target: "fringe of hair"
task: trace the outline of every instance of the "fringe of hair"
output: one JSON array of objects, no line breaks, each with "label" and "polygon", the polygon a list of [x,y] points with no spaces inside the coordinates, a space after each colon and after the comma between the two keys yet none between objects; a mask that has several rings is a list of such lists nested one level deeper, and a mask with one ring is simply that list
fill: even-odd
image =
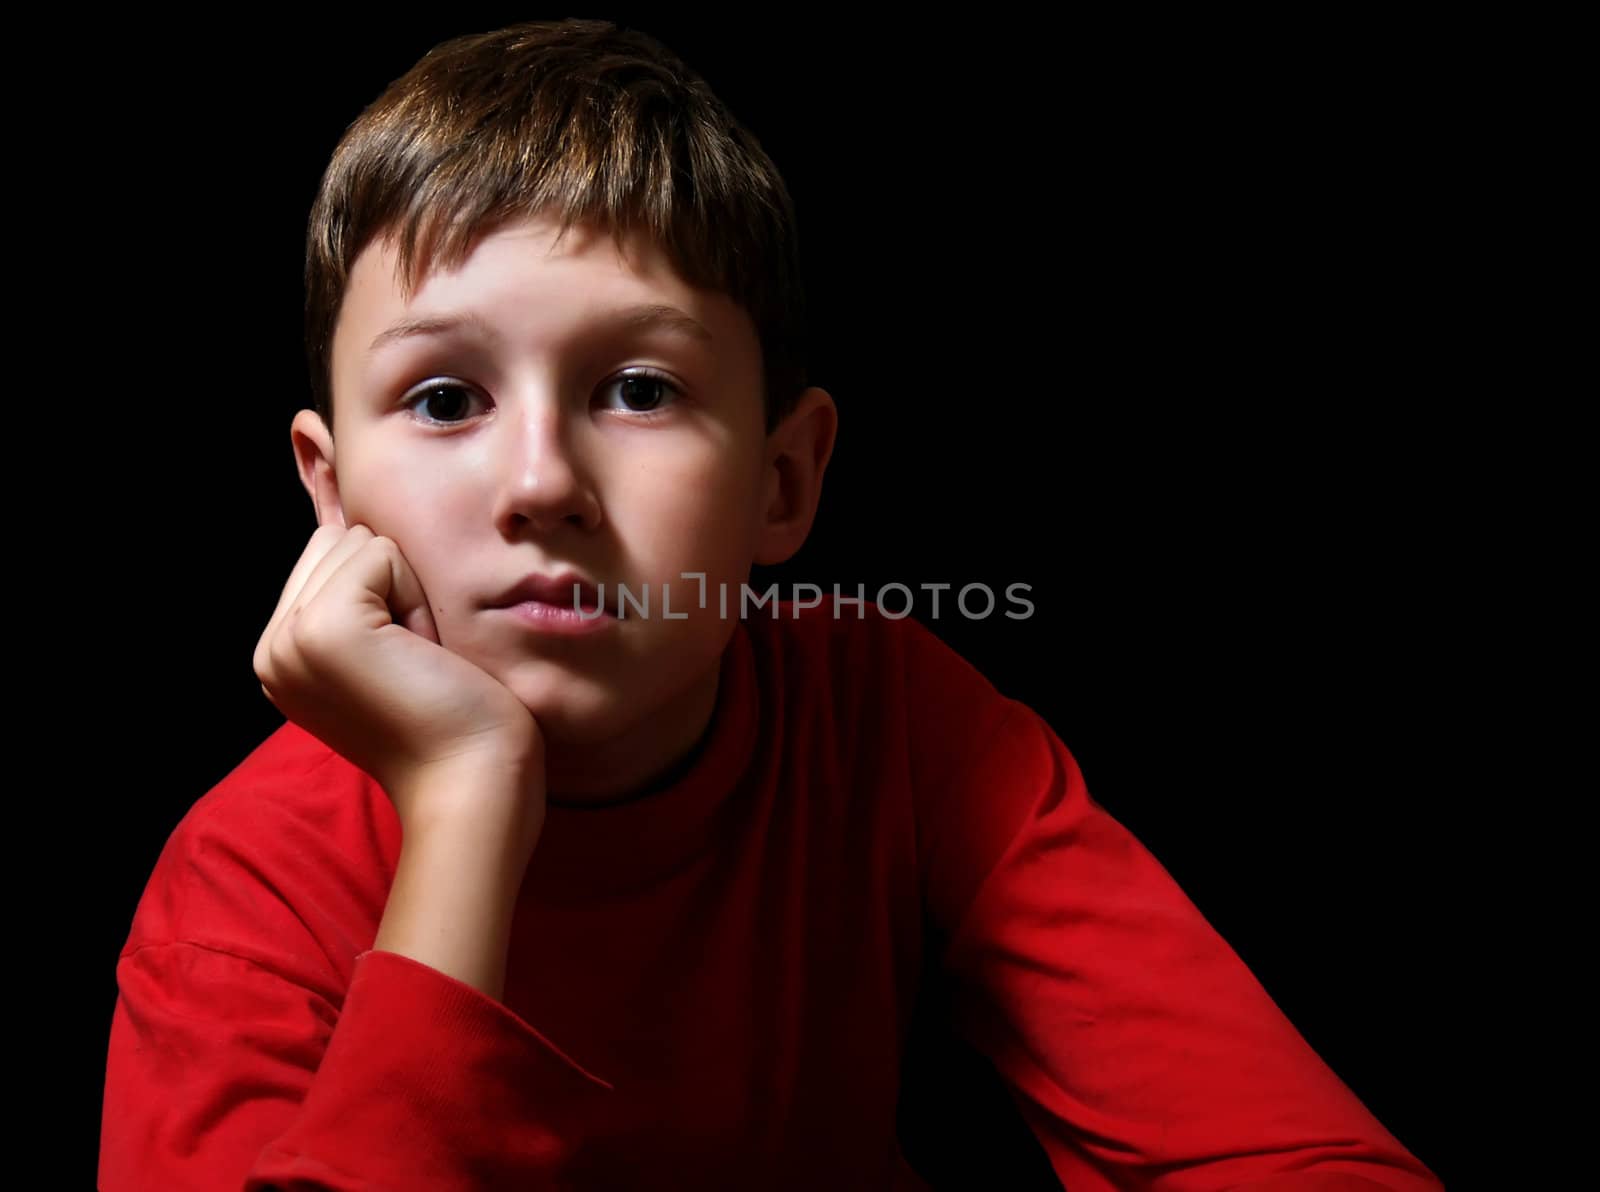
[{"label": "fringe of hair", "polygon": [[686,283],[730,296],[750,314],[762,347],[766,428],[774,428],[806,387],[806,329],[794,206],[780,174],[757,140],[675,54],[649,35],[605,21],[569,19],[558,22],[530,22],[440,43],[395,81],[346,129],[323,176],[309,219],[305,274],[307,359],[316,409],[332,429],[331,341],[351,269],[360,252],[380,234],[396,238],[404,294],[409,298],[434,268],[462,264],[480,239],[508,222],[534,215],[558,217],[562,236],[577,223],[609,229],[618,245],[641,229],[660,245]]}]

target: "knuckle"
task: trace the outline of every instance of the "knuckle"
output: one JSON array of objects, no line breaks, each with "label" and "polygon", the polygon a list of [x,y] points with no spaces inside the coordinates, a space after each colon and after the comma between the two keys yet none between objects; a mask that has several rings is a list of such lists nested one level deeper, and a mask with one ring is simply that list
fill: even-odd
[{"label": "knuckle", "polygon": [[276,636],[266,648],[266,656],[263,677],[287,672],[290,664],[293,645],[286,631]]},{"label": "knuckle", "polygon": [[301,655],[310,657],[321,656],[326,652],[337,632],[337,628],[324,613],[320,615],[314,610],[308,608],[295,620],[289,631],[293,645]]}]

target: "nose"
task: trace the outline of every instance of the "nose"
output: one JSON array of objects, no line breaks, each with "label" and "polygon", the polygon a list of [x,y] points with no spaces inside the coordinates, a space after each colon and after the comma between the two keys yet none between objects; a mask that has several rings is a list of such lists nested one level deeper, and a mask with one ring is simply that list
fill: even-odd
[{"label": "nose", "polygon": [[566,525],[590,531],[600,523],[601,509],[589,467],[574,448],[573,434],[559,400],[508,403],[499,474],[504,480],[497,498],[496,523],[507,536],[515,536],[532,528],[545,534]]}]

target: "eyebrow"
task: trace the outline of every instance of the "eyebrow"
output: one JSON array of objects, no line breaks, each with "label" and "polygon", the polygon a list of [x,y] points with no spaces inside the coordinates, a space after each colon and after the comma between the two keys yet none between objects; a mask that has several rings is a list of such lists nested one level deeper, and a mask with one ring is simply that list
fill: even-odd
[{"label": "eyebrow", "polygon": [[[705,326],[680,309],[664,304],[644,304],[614,309],[600,320],[628,331],[662,330],[712,344],[712,336]],[[431,316],[402,320],[378,334],[369,346],[368,353],[373,354],[386,345],[409,338],[442,335],[466,328],[474,329],[491,341],[498,341],[500,337],[486,320],[473,312],[457,316]]]}]

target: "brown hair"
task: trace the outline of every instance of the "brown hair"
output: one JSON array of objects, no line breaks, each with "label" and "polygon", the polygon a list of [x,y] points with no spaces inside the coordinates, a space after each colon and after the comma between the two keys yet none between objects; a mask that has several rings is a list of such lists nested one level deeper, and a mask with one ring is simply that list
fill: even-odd
[{"label": "brown hair", "polygon": [[766,426],[775,427],[805,388],[805,317],[793,202],[773,162],[698,75],[650,35],[605,21],[569,19],[558,22],[530,22],[440,43],[397,80],[346,129],[323,176],[309,219],[306,264],[306,349],[315,406],[332,432],[331,341],[351,269],[359,253],[379,235],[396,235],[403,292],[409,298],[437,264],[449,268],[463,262],[483,235],[512,220],[543,212],[559,216],[562,236],[578,221],[610,229],[619,249],[629,232],[642,229],[657,243],[689,285],[726,294],[750,314],[762,347]]}]

